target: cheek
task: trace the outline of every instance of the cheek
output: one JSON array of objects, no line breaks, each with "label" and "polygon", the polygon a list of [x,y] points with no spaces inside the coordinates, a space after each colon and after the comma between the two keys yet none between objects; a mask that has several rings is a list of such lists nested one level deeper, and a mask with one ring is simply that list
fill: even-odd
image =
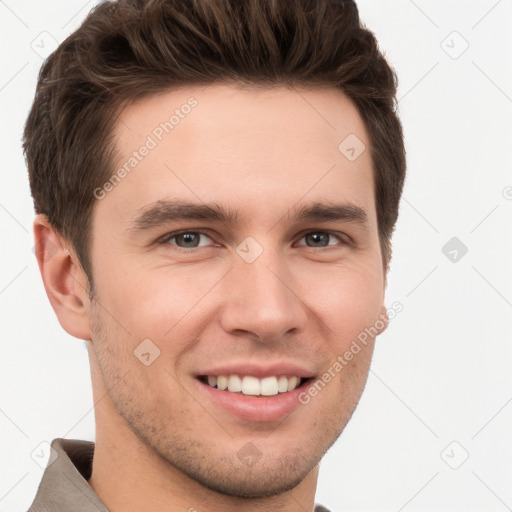
[{"label": "cheek", "polygon": [[310,307],[321,318],[322,323],[330,327],[335,337],[335,342],[339,344],[341,348],[348,342],[358,336],[360,332],[374,324],[378,319],[384,299],[384,294],[382,280],[382,273],[369,271],[368,269],[352,268],[344,268],[337,271],[330,270],[330,277],[325,286],[311,286],[307,296]]},{"label": "cheek", "polygon": [[191,324],[188,319],[201,311],[203,301],[208,292],[222,276],[222,272],[214,272],[212,268],[202,269],[167,267],[154,267],[146,269],[140,266],[124,271],[116,269],[117,276],[104,274],[97,282],[102,284],[98,289],[99,300],[115,321],[119,323],[135,338],[154,337],[161,340],[170,338],[174,332],[181,332]]}]

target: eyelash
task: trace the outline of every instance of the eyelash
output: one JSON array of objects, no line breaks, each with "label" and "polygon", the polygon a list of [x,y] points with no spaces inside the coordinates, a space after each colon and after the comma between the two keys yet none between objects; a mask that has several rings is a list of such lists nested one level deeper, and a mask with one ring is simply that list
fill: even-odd
[{"label": "eyelash", "polygon": [[[201,230],[183,230],[170,233],[159,239],[158,243],[162,245],[171,245],[179,251],[187,253],[192,253],[204,247],[183,248],[169,243],[170,240],[182,234],[202,234],[212,239],[208,232]],[[341,242],[341,246],[351,246],[351,240],[348,236],[343,234],[325,230],[312,230],[302,234],[301,239],[310,234],[327,234],[337,239]],[[337,247],[337,245],[332,246],[330,245],[322,247],[312,247],[304,245],[300,246],[310,249],[331,249]],[[342,235],[344,235],[347,239],[345,240]]]}]

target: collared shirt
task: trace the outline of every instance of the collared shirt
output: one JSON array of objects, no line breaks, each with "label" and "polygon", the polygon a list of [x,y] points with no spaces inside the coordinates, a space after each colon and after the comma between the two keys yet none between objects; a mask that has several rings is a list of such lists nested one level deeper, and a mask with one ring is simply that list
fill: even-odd
[{"label": "collared shirt", "polygon": [[[56,438],[51,442],[51,455],[39,486],[34,500],[28,512],[108,512],[108,510],[98,497],[88,482],[92,472],[92,465],[95,443],[88,441],[72,439]],[[325,508],[316,504],[314,512],[330,512]]]}]

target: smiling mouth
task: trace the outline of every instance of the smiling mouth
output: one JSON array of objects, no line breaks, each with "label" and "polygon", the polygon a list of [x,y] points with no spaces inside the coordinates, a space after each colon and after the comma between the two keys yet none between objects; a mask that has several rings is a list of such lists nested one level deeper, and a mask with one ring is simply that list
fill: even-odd
[{"label": "smiling mouth", "polygon": [[256,397],[261,396],[268,397],[287,393],[296,389],[302,386],[311,379],[307,378],[302,378],[292,375],[270,376],[262,378],[258,378],[253,376],[230,375],[210,376],[205,375],[197,377],[202,383],[219,390],[237,394]]}]

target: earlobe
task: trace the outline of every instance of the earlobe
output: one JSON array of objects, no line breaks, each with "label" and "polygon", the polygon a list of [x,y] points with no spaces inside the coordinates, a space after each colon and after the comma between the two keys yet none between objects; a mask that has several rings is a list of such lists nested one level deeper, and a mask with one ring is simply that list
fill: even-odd
[{"label": "earlobe", "polygon": [[387,308],[383,305],[381,309],[381,311],[379,315],[379,319],[377,320],[376,325],[378,332],[379,335],[383,333],[387,328],[389,323],[389,317],[387,312]]},{"label": "earlobe", "polygon": [[90,339],[90,333],[88,317],[88,279],[78,262],[77,258],[68,241],[53,228],[44,215],[40,214],[35,217],[33,227],[35,244],[34,249],[46,293],[60,323],[64,330],[73,336],[85,340]]}]

